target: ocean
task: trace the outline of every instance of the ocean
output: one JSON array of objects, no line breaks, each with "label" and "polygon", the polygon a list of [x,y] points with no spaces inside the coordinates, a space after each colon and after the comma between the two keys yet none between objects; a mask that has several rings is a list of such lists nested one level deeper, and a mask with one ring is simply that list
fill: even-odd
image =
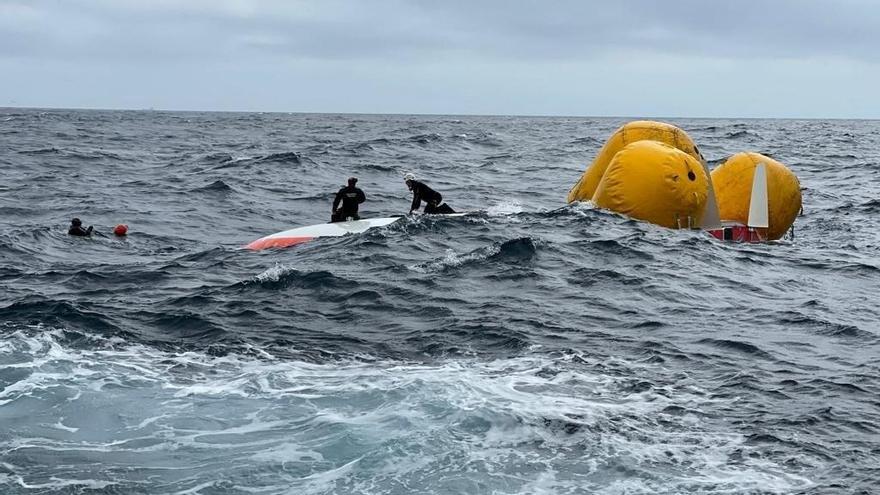
[{"label": "ocean", "polygon": [[[760,151],[786,164],[800,178],[805,206],[791,239],[765,244],[727,244],[698,231],[672,231],[580,204],[566,206],[564,196],[623,118],[365,115],[0,109],[0,492],[7,494],[775,494],[872,494],[880,491],[880,247],[880,121],[704,119],[661,119],[687,131],[713,166],[739,151]],[[272,232],[328,221],[334,193],[354,174],[367,197],[362,218],[407,214],[411,197],[401,177],[408,171],[427,183],[465,217],[414,217],[358,235],[318,240],[287,249],[251,252],[241,246]],[[94,238],[74,238],[65,234],[72,216],[97,229]],[[129,237],[115,239],[110,230],[120,222],[130,226]]]}]

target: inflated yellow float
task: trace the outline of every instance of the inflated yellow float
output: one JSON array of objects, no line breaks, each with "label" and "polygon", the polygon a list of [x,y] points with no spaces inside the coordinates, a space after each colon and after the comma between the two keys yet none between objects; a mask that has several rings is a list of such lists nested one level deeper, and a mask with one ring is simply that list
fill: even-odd
[{"label": "inflated yellow float", "polygon": [[644,140],[650,140],[664,143],[680,150],[699,161],[701,157],[693,141],[684,131],[673,125],[665,123],[652,121],[634,121],[626,124],[620,128],[609,138],[592,163],[583,174],[580,179],[568,193],[567,202],[582,201],[589,201],[593,198],[595,191],[607,168],[616,154],[629,144]]},{"label": "inflated yellow float", "polygon": [[668,144],[651,140],[639,140],[623,147],[615,153],[603,171],[591,200],[596,205],[631,217],[671,228],[696,228],[705,209],[709,188],[709,180],[702,164],[693,156]]},{"label": "inflated yellow float", "polygon": [[786,166],[775,160],[759,153],[751,152],[742,152],[734,155],[711,172],[711,179],[713,184],[721,220],[735,222],[745,225],[749,219],[750,205],[755,169],[759,163],[764,163],[766,168],[767,214],[768,225],[767,230],[767,240],[775,240],[780,238],[789,230],[801,208],[802,202],[799,180]]}]

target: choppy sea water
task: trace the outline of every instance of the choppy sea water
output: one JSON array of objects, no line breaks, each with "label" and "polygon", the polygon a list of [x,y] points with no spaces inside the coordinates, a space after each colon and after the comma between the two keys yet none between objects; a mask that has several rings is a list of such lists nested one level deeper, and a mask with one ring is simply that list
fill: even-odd
[{"label": "choppy sea water", "polygon": [[[880,121],[665,119],[687,130],[713,165],[738,151],[760,151],[788,164],[802,182],[805,208],[792,239],[763,245],[722,244],[699,232],[667,230],[581,205],[564,206],[565,195],[609,135],[629,119],[128,112],[0,109],[0,492],[14,494],[538,493],[869,494],[880,486],[879,235]],[[315,241],[285,250],[251,253],[240,246],[271,232],[328,220],[333,193],[353,174],[367,195],[362,217],[404,214],[410,202],[401,174],[410,170],[441,192],[453,208],[476,212],[461,218],[412,218],[356,236]],[[69,238],[65,228],[76,215],[108,237]],[[131,226],[128,239],[108,236],[117,222]]]}]

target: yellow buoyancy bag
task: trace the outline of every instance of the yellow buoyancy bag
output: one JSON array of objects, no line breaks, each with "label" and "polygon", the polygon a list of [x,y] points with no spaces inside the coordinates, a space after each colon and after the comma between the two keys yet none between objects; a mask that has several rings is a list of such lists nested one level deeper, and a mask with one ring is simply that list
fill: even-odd
[{"label": "yellow buoyancy bag", "polygon": [[647,121],[634,121],[626,124],[612,134],[591,164],[582,175],[580,179],[568,193],[567,202],[582,201],[589,201],[594,194],[599,182],[615,154],[629,144],[643,140],[650,140],[662,142],[681,150],[699,161],[700,156],[694,143],[684,131],[673,125],[661,122]]},{"label": "yellow buoyancy bag", "polygon": [[745,225],[748,221],[753,178],[756,165],[764,162],[766,169],[769,228],[767,234],[769,240],[779,239],[789,230],[801,208],[802,201],[799,181],[792,171],[776,160],[755,152],[742,152],[734,155],[713,170],[711,175],[721,219],[727,221],[734,221]]},{"label": "yellow buoyancy bag", "polygon": [[667,144],[655,141],[641,140],[628,145],[614,155],[598,184],[591,201],[596,205],[634,218],[670,228],[686,228],[699,225],[700,216],[704,210],[708,193],[708,178],[700,162],[692,156]]}]

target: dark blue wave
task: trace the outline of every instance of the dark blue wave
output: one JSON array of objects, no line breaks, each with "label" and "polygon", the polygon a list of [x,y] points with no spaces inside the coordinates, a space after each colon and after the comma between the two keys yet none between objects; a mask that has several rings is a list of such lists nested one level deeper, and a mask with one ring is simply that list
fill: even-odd
[{"label": "dark blue wave", "polygon": [[[565,195],[609,135],[627,119],[0,110],[2,183],[0,192],[0,330],[5,338],[0,355],[15,367],[0,377],[13,384],[25,378],[24,360],[55,366],[35,338],[52,334],[50,344],[89,352],[168,353],[139,365],[179,386],[234,366],[238,358],[277,367],[308,365],[382,363],[357,385],[373,392],[375,376],[401,379],[379,395],[358,397],[415,413],[392,417],[391,424],[431,424],[424,433],[459,438],[515,443],[533,463],[563,481],[572,473],[554,463],[569,456],[580,466],[585,458],[611,478],[648,480],[635,491],[836,493],[869,492],[880,480],[876,467],[880,336],[877,175],[880,158],[880,123],[868,121],[677,119],[715,167],[739,151],[758,151],[786,163],[801,180],[806,215],[797,218],[795,239],[764,245],[721,244],[703,233],[667,230],[582,204],[565,205]],[[353,175],[368,198],[360,210],[363,218],[408,214],[412,197],[401,177],[414,173],[466,217],[409,216],[389,226],[343,237],[318,239],[290,248],[252,253],[241,246],[279,230],[326,222],[335,192]],[[270,422],[277,405],[294,416],[323,401],[349,420],[362,413],[333,403],[334,395],[280,384],[280,398],[263,396],[268,377],[229,394],[207,395],[219,407],[240,407],[238,393],[265,410],[252,416]],[[746,485],[742,477],[666,487],[669,476],[703,480],[712,477],[699,467],[708,449],[722,462],[712,473],[750,474],[782,488]],[[0,438],[10,453],[9,439],[72,435],[42,420]],[[321,444],[315,452],[355,452],[366,437],[345,429],[338,445]],[[462,393],[462,409],[434,409],[433,394],[447,385]],[[73,373],[38,408],[69,407],[62,391],[84,386]],[[99,441],[113,441],[114,418],[126,417],[121,405],[106,404]],[[91,239],[71,238],[65,232],[74,215],[101,233]],[[167,364],[185,354],[225,358],[208,365]],[[439,368],[407,378],[396,368],[429,363]],[[418,455],[394,438],[376,449]],[[175,446],[184,457],[204,453],[202,442]],[[257,473],[287,472],[296,462],[286,460]],[[122,222],[131,227],[127,238],[115,238],[110,229]],[[336,491],[370,490],[357,479]],[[488,485],[483,490],[517,491],[521,485]],[[97,373],[94,363],[82,363],[78,372]],[[147,429],[180,419],[159,417]],[[23,415],[29,398],[9,409]],[[381,465],[364,451],[364,466]],[[442,472],[449,463],[419,473]],[[235,490],[218,484],[204,490]],[[381,421],[370,427],[387,434]],[[107,365],[125,368],[124,358]]]}]

